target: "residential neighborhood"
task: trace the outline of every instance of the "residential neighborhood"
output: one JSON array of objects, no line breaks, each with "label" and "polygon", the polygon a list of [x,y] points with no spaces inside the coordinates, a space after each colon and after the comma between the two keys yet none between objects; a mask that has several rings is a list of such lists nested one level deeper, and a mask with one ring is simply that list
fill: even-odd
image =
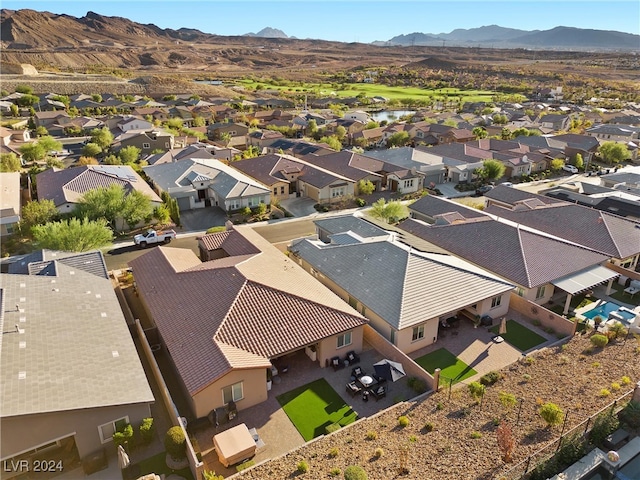
[{"label": "residential neighborhood", "polygon": [[[591,463],[608,471],[633,472],[640,452],[640,330],[640,103],[629,102],[614,112],[562,101],[562,88],[550,81],[548,95],[504,101],[399,107],[383,97],[306,95],[303,101],[257,90],[254,98],[216,98],[178,92],[154,97],[87,92],[70,96],[21,88],[0,98],[12,114],[2,113],[0,194],[1,280],[0,406],[2,478],[30,478],[22,466],[60,460],[62,467],[48,477],[93,479],[340,478],[353,464],[372,471],[369,478],[527,478],[567,442],[592,434]],[[543,478],[593,478],[578,459]],[[549,422],[542,412],[549,403],[562,411]],[[19,99],[37,97],[37,111]],[[138,239],[151,234],[159,246]]]}]

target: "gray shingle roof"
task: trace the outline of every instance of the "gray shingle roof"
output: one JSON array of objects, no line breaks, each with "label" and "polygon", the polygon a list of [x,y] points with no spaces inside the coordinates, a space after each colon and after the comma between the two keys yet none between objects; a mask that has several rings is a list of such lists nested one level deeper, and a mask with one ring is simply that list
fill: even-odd
[{"label": "gray shingle roof", "polygon": [[417,236],[440,246],[453,254],[506,279],[519,285],[529,288],[540,286],[593,265],[606,261],[606,256],[587,249],[556,240],[543,235],[524,230],[511,225],[487,218],[486,221],[453,224],[449,225],[427,225],[410,219],[401,223],[400,227]]},{"label": "gray shingle roof", "polygon": [[494,188],[485,194],[486,198],[510,205],[514,205],[518,202],[534,198],[545,204],[560,204],[565,203],[560,200],[536,194],[519,189],[502,185],[499,185]]},{"label": "gray shingle roof", "polygon": [[321,242],[304,239],[292,245],[291,250],[311,265],[314,269],[327,277],[396,329],[405,328],[465,307],[484,299],[507,292],[512,289],[512,285],[451,256],[418,252],[391,242],[385,241],[346,245],[326,245]]},{"label": "gray shingle roof", "polygon": [[538,208],[514,210],[497,206],[490,206],[484,211],[494,215],[586,247],[605,254],[613,258],[622,259],[632,256],[640,252],[640,223],[631,221],[621,217],[587,207],[562,203],[563,204],[547,205]]},{"label": "gray shingle roof", "polygon": [[[153,396],[110,280],[83,271],[56,261],[57,276],[1,274],[2,307],[0,311],[0,323],[3,332],[12,331],[1,336],[0,371],[0,410],[3,417],[136,403],[154,402]],[[21,333],[13,331],[16,324]]]},{"label": "gray shingle roof", "polygon": [[478,218],[487,217],[482,212],[476,209],[470,208],[455,202],[444,199],[431,195],[426,195],[409,206],[410,210],[415,212],[432,218],[437,215],[441,215],[452,212],[457,212],[467,219],[472,218]]},{"label": "gray shingle roof", "polygon": [[31,274],[30,265],[39,263],[40,267],[32,267],[35,271],[39,271],[45,268],[46,264],[53,261],[57,261],[73,268],[104,278],[108,278],[107,270],[103,255],[100,251],[93,251],[81,253],[58,251],[42,249],[32,253],[19,259],[14,262],[9,264],[8,273],[13,274]]},{"label": "gray shingle roof", "polygon": [[376,237],[389,235],[389,232],[367,221],[351,215],[338,216],[315,220],[314,223],[318,228],[330,234],[342,233],[351,231],[364,238]]}]

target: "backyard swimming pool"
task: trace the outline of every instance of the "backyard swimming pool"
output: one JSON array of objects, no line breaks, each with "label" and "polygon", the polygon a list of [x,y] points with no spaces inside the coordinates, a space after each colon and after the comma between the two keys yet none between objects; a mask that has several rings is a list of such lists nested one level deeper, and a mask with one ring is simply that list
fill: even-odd
[{"label": "backyard swimming pool", "polygon": [[622,467],[614,474],[610,473],[604,466],[600,466],[597,470],[586,477],[584,477],[580,480],[633,480],[640,479],[640,454],[633,458]]},{"label": "backyard swimming pool", "polygon": [[625,319],[629,321],[635,318],[635,314],[627,310],[620,310],[621,306],[612,302],[606,302],[601,304],[597,307],[588,311],[582,314],[587,318],[592,319],[598,316],[602,317],[605,322],[608,318],[611,312],[616,312]]}]

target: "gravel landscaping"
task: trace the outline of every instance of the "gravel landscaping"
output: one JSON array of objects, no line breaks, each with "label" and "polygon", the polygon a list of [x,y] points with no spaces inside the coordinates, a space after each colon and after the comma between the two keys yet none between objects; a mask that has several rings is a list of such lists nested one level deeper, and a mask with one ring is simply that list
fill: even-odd
[{"label": "gravel landscaping", "polygon": [[[640,378],[640,340],[631,337],[625,342],[617,340],[602,348],[592,348],[589,335],[573,337],[566,345],[546,349],[523,359],[501,371],[502,377],[494,385],[488,386],[481,404],[471,399],[466,383],[459,383],[450,395],[448,390],[442,390],[420,401],[400,403],[375,417],[363,419],[329,436],[321,437],[297,450],[243,472],[242,479],[280,479],[293,478],[306,479],[343,478],[341,473],[350,465],[360,465],[367,473],[369,479],[489,479],[496,478],[533,453],[559,437],[561,426],[547,428],[537,412],[543,403],[552,402],[568,413],[565,431],[582,422],[618,397],[630,391]],[[501,420],[506,420],[513,428],[516,444],[512,464],[503,464],[496,440],[496,427]],[[499,399],[499,392],[505,392],[523,400],[519,424],[515,425],[520,402],[507,409]],[[303,460],[309,465],[306,473],[299,472],[297,466]],[[409,423],[402,427],[398,419],[405,415]]]}]

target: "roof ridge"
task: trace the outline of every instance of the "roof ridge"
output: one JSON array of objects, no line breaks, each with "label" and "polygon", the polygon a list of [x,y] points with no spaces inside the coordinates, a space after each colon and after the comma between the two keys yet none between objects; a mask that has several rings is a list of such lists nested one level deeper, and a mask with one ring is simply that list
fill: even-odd
[{"label": "roof ridge", "polygon": [[[231,313],[234,309],[241,295],[244,291],[249,281],[242,273],[238,271],[238,272],[244,279],[242,286],[238,290],[235,297],[231,303],[225,315],[219,323],[212,337],[212,341],[218,341],[217,337],[220,331],[226,323]],[[235,345],[233,345],[237,348],[241,348]]]},{"label": "roof ridge", "polygon": [[532,283],[531,276],[529,271],[527,259],[525,253],[522,234],[523,230],[521,229],[519,223],[516,227],[517,236],[520,248],[520,255],[521,253],[525,273],[527,280],[527,287],[529,288],[533,286]]},{"label": "roof ridge", "polygon": [[608,235],[615,247],[618,254],[618,255],[622,256],[622,253],[620,248],[616,241],[616,239],[611,230],[608,224],[607,220],[607,216],[606,216],[602,214],[606,212],[599,212],[599,215],[607,231]]},{"label": "roof ridge", "polygon": [[[407,289],[405,287],[407,280],[411,260],[414,258],[413,249],[411,245],[408,245],[409,248],[407,252],[406,258],[406,262],[405,271],[402,280],[402,284],[400,304],[400,309],[398,317],[398,325],[402,324],[401,320],[403,317],[405,301],[405,297]],[[407,251],[405,250],[401,248],[402,251]]]}]

